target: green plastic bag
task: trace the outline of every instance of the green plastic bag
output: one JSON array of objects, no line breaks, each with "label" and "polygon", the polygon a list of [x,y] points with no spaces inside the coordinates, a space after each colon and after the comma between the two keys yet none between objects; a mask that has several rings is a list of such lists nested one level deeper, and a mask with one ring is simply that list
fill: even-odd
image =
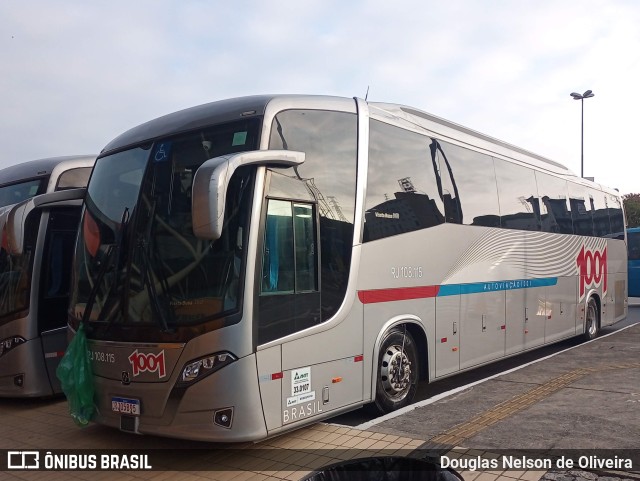
[{"label": "green plastic bag", "polygon": [[73,339],[69,344],[63,357],[56,370],[56,374],[61,383],[62,389],[68,401],[70,414],[75,423],[80,426],[86,426],[95,414],[94,389],[91,364],[88,354],[87,341],[83,323],[82,322]]}]

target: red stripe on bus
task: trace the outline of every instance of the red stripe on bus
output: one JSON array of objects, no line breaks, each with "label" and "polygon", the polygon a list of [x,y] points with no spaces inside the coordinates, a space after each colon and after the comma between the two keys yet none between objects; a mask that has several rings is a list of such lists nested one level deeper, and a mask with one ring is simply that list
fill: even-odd
[{"label": "red stripe on bus", "polygon": [[271,379],[274,380],[282,379],[283,377],[283,372],[278,372],[280,373],[275,373],[271,375]]},{"label": "red stripe on bus", "polygon": [[364,360],[364,356],[363,355],[359,355],[354,357],[354,362],[362,362]]},{"label": "red stripe on bus", "polygon": [[406,300],[428,298],[436,297],[439,291],[440,286],[420,286],[418,287],[396,288],[372,290],[358,291],[358,299],[364,304]]}]

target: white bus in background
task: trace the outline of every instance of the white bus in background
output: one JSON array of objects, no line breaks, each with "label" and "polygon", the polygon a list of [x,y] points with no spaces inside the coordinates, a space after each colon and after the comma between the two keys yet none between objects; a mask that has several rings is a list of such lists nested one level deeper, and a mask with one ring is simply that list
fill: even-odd
[{"label": "white bus in background", "polygon": [[19,164],[0,170],[0,228],[2,243],[0,250],[0,397],[36,397],[49,396],[62,392],[55,371],[66,348],[67,340],[66,331],[71,265],[80,217],[82,200],[95,156],[69,156],[36,160]]},{"label": "white bus in background", "polygon": [[108,144],[100,155],[89,184],[75,260],[70,311],[70,328],[86,324],[96,385],[97,422],[132,432],[214,441],[242,441],[262,439],[372,402],[385,413],[411,403],[418,381],[431,382],[459,372],[573,336],[595,337],[601,327],[623,319],[627,312],[627,262],[625,241],[606,237],[625,230],[622,206],[618,192],[576,177],[562,165],[410,107],[345,98],[283,95],[246,97],[215,102],[161,117],[128,131]]}]

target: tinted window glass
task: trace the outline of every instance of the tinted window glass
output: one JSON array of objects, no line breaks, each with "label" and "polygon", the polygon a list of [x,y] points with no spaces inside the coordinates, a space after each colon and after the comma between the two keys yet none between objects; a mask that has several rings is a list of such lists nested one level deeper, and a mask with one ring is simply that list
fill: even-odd
[{"label": "tinted window glass", "polygon": [[316,290],[317,286],[315,237],[313,215],[313,206],[310,205],[270,199],[268,204],[263,255],[262,294],[304,292]]},{"label": "tinted window glass", "polygon": [[574,234],[579,235],[592,236],[594,231],[593,227],[592,206],[588,188],[577,184],[569,183],[569,194],[571,211],[571,215],[573,222],[574,230]]},{"label": "tinted window glass", "polygon": [[[430,143],[429,148],[430,152],[431,164],[435,177],[438,195],[444,204],[445,222],[458,224],[462,223],[462,211],[458,188],[453,176],[452,168],[450,159],[452,147],[435,139],[430,139]],[[443,146],[447,146],[446,154]]]},{"label": "tinted window glass", "polygon": [[313,210],[312,205],[298,204],[293,204],[293,223],[296,277],[296,292],[300,292],[313,291],[317,289],[316,260],[316,247]]},{"label": "tinted window glass", "polygon": [[539,172],[535,172],[537,184],[541,205],[541,227],[543,231],[547,232],[569,234],[573,234],[573,226],[567,196],[567,182],[563,179]]},{"label": "tinted window glass", "polygon": [[606,196],[603,192],[597,191],[592,191],[590,195],[590,201],[593,214],[594,236],[604,237],[609,236],[612,232],[610,222]]},{"label": "tinted window glass", "polygon": [[536,180],[533,170],[519,165],[497,159],[495,159],[495,165],[501,216],[501,226],[505,228],[535,231],[540,229],[539,219],[540,215],[540,204],[537,192]]},{"label": "tinted window glass", "polygon": [[[495,227],[500,227],[500,215],[493,158],[489,156],[458,146],[439,141],[436,159],[439,163],[441,172],[446,169],[450,174],[452,189],[456,200],[449,203],[451,208],[458,208],[458,223]],[[447,222],[450,222],[451,216],[447,213]],[[450,210],[447,205],[447,212]]]},{"label": "tinted window glass", "polygon": [[205,331],[217,329],[239,321],[237,314],[241,305],[242,282],[253,182],[251,167],[241,167],[228,179],[223,228],[220,237],[214,241],[206,241],[194,236],[191,211],[192,183],[198,168],[211,157],[257,148],[259,119],[248,119],[220,125],[159,140],[145,148],[137,147],[98,159],[88,189],[75,256],[71,308],[72,315],[78,320],[84,316],[92,322],[92,334],[95,338],[110,339],[119,337],[172,340],[188,339]]},{"label": "tinted window glass", "polygon": [[31,198],[43,192],[45,188],[47,179],[44,178],[27,181],[2,187],[0,187],[0,207],[15,204],[27,199]]},{"label": "tinted window glass", "polygon": [[329,319],[338,309],[344,298],[349,274],[353,236],[355,201],[357,145],[357,116],[351,113],[308,110],[290,110],[279,113],[274,120],[270,136],[269,148],[301,151],[306,153],[305,162],[296,168],[283,171],[288,176],[304,181],[317,200],[320,225],[322,312],[323,320]]},{"label": "tinted window glass", "polygon": [[292,203],[287,201],[269,200],[265,231],[265,236],[263,258],[262,293],[294,293],[295,279],[295,268],[293,240]]},{"label": "tinted window glass", "polygon": [[608,201],[609,215],[612,233],[615,234],[622,233],[624,229],[624,222],[623,211],[620,199],[614,195],[608,194]]},{"label": "tinted window glass", "polygon": [[56,191],[60,190],[86,187],[92,170],[91,166],[83,168],[78,168],[69,170],[61,174],[59,178],[55,189]]},{"label": "tinted window glass", "polygon": [[0,324],[12,321],[15,317],[7,314],[18,313],[28,310],[29,306],[34,252],[38,234],[41,212],[35,211],[28,215],[24,225],[25,232],[23,253],[19,255],[10,255],[4,248],[0,248]]},{"label": "tinted window glass", "polygon": [[376,121],[370,121],[369,165],[364,232],[364,242],[439,225],[444,222],[444,208],[443,197],[451,198],[451,192],[438,189],[432,159],[430,146],[432,142],[430,138]]}]

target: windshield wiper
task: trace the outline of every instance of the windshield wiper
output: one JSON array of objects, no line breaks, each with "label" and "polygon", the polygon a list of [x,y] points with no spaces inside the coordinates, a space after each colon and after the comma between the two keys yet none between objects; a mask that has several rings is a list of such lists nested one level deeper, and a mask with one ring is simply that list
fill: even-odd
[{"label": "windshield wiper", "polygon": [[95,282],[89,294],[80,323],[85,324],[89,317],[93,307],[98,291],[111,260],[114,250],[114,245],[109,245],[103,259],[103,262]]},{"label": "windshield wiper", "polygon": [[157,204],[154,199],[150,212],[150,218],[143,238],[137,243],[141,249],[143,260],[143,265],[141,269],[143,281],[148,291],[150,304],[153,312],[157,318],[163,332],[173,332],[175,329],[169,327],[169,321],[166,316],[171,316],[171,307],[168,305],[162,306],[156,288],[153,277],[157,276],[160,282],[162,290],[162,299],[167,299],[169,295],[169,288],[166,277],[163,275],[158,276],[155,271],[152,267],[151,262],[150,248],[151,244],[151,232]]},{"label": "windshield wiper", "polygon": [[97,322],[104,320],[106,315],[109,315],[105,332],[111,327],[116,317],[113,311],[117,311],[118,301],[121,308],[123,304],[122,299],[117,297],[117,293],[113,293],[120,278],[120,266],[122,245],[124,241],[125,235],[130,219],[129,208],[125,207],[121,217],[120,228],[116,237],[114,246],[115,256],[114,274],[112,282],[107,292],[105,303],[98,316]]}]

